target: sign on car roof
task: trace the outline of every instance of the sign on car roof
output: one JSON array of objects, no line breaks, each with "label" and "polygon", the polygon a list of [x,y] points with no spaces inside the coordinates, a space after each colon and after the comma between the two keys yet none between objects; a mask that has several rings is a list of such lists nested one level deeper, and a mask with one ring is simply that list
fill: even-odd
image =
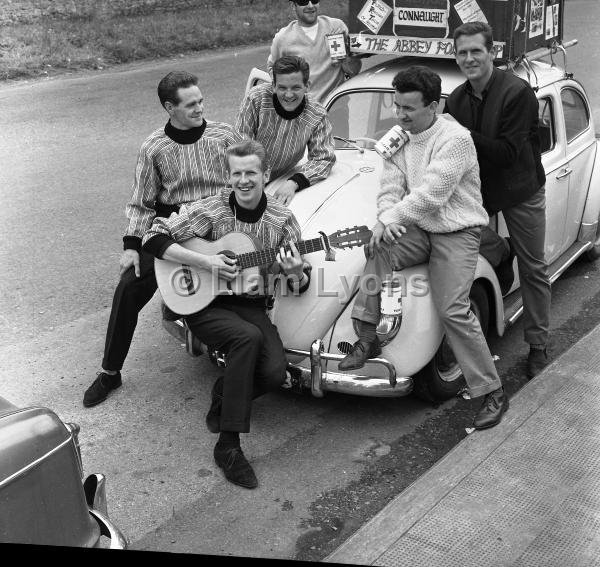
[{"label": "sign on car roof", "polygon": [[454,58],[453,32],[462,23],[474,21],[484,21],[493,27],[497,60],[506,61],[545,47],[551,47],[562,41],[564,14],[564,0],[349,0],[349,13],[350,51],[357,53],[364,53]]}]

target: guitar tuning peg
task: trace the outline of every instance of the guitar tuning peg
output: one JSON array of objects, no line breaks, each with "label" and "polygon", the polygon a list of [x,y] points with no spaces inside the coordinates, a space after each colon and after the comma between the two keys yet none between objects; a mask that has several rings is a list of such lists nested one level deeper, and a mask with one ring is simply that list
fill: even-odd
[{"label": "guitar tuning peg", "polygon": [[325,257],[325,261],[335,261],[335,250],[331,249],[330,249],[326,251]]}]

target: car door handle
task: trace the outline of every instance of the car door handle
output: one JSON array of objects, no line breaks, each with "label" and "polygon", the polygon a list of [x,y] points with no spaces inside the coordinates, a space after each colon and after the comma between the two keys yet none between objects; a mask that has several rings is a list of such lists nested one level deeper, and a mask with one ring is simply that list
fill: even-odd
[{"label": "car door handle", "polygon": [[567,167],[560,172],[560,173],[556,175],[556,179],[561,179],[571,174],[573,170]]}]

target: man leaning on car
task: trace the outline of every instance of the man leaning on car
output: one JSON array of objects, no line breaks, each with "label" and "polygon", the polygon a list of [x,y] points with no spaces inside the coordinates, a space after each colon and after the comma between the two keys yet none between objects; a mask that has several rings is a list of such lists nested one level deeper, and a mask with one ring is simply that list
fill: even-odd
[{"label": "man leaning on car", "polygon": [[412,66],[398,73],[393,80],[395,109],[400,124],[408,134],[408,141],[394,154],[384,160],[380,189],[377,198],[378,220],[367,248],[368,258],[351,317],[358,321],[359,338],[348,355],[339,364],[339,370],[352,370],[362,367],[368,358],[378,357],[381,352],[376,330],[380,315],[379,285],[373,290],[373,281],[391,277],[393,271],[428,262],[430,274],[429,284],[433,302],[442,320],[444,329],[466,381],[471,397],[485,396],[483,404],[472,424],[478,430],[498,424],[509,405],[479,322],[470,308],[469,295],[477,263],[481,229],[490,221],[482,204],[478,164],[474,143],[467,129],[451,118],[436,114],[441,94],[441,77],[425,66]]},{"label": "man leaning on car", "polygon": [[[271,168],[272,180],[287,174],[287,181],[273,193],[275,199],[288,206],[297,192],[328,177],[336,159],[331,125],[325,107],[315,100],[309,92],[310,84],[310,67],[304,58],[290,55],[281,57],[272,64],[273,83],[264,83],[251,88],[243,100],[238,113],[235,128],[241,135],[257,140],[265,147]],[[306,161],[300,163],[306,152]]]},{"label": "man leaning on car", "polygon": [[484,22],[470,22],[457,27],[453,34],[457,63],[467,80],[453,91],[446,101],[445,110],[470,130],[478,155],[483,203],[489,215],[502,211],[511,238],[504,240],[486,226],[482,232],[481,254],[495,267],[501,283],[506,277],[505,286],[509,288],[513,278],[513,258],[516,253],[523,302],[524,338],[531,345],[527,363],[527,377],[531,379],[547,364],[546,344],[548,339],[551,290],[544,253],[545,241],[545,173],[542,165],[538,132],[538,101],[530,85],[517,76],[494,67],[494,56],[492,28]]}]

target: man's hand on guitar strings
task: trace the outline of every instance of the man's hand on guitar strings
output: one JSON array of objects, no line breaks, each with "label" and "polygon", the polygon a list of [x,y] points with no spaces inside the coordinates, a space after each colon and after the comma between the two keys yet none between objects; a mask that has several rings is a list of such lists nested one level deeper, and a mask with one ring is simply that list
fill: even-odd
[{"label": "man's hand on guitar strings", "polygon": [[285,275],[294,275],[301,278],[303,265],[303,260],[296,246],[293,242],[290,242],[289,249],[281,247],[277,255],[277,261]]},{"label": "man's hand on guitar strings", "polygon": [[217,273],[219,277],[227,281],[232,281],[238,275],[239,271],[237,264],[237,259],[228,257],[223,253],[209,256],[205,256],[208,268],[213,272]]}]

